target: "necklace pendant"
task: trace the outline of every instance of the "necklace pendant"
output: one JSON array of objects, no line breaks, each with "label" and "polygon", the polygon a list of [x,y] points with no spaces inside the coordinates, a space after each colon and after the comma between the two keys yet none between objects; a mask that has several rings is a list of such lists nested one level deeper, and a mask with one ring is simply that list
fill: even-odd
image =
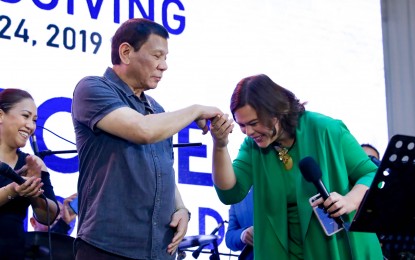
[{"label": "necklace pendant", "polygon": [[293,160],[291,156],[288,156],[288,157],[284,163],[284,166],[286,170],[291,170],[293,166]]},{"label": "necklace pendant", "polygon": [[293,166],[293,161],[292,157],[288,154],[288,149],[284,148],[283,148],[276,146],[275,148],[277,151],[279,159],[283,164],[285,169],[287,170],[291,170]]},{"label": "necklace pendant", "polygon": [[281,145],[279,144],[274,145],[274,147],[277,152],[279,159],[283,164],[285,169],[287,170],[291,170],[293,166],[293,160],[291,156],[288,153],[293,147],[296,141],[296,138],[294,138],[293,142],[289,148],[281,147]]}]

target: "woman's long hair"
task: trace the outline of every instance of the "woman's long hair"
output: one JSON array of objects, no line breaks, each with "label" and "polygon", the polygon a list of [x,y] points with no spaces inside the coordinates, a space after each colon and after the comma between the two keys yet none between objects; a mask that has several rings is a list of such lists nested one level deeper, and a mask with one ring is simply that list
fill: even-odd
[{"label": "woman's long hair", "polygon": [[235,111],[240,108],[249,105],[256,111],[260,122],[271,129],[273,128],[272,118],[277,118],[280,122],[282,128],[290,137],[294,137],[299,118],[305,111],[304,103],[301,103],[292,92],[280,86],[274,82],[267,76],[263,74],[243,78],[237,85],[232,95],[230,107],[234,120],[235,118]]}]

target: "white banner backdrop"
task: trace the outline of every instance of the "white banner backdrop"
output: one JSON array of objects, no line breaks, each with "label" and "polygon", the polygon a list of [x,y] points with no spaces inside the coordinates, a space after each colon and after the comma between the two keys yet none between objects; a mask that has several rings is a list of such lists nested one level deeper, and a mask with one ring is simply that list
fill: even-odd
[{"label": "white banner backdrop", "polygon": [[[0,88],[20,88],[30,91],[39,107],[39,121],[36,133],[41,151],[63,152],[45,156],[45,161],[50,170],[56,194],[62,197],[66,197],[77,191],[77,154],[72,152],[75,148],[75,137],[70,115],[70,105],[74,87],[81,78],[88,75],[102,75],[106,67],[110,66],[110,43],[111,37],[120,24],[130,17],[146,17],[164,25],[170,32],[168,63],[169,67],[157,89],[147,92],[165,107],[166,111],[171,111],[196,103],[217,106],[229,113],[230,96],[237,82],[242,78],[253,74],[266,73],[277,83],[293,91],[301,101],[307,101],[306,109],[317,111],[343,120],[360,143],[372,143],[383,153],[388,143],[383,66],[380,4],[376,1],[364,0],[341,1],[337,0],[254,0],[201,0],[197,1],[181,0],[148,1],[130,0],[87,0],[83,1],[65,0],[0,0]],[[228,220],[228,207],[220,202],[211,184],[211,138],[191,126],[174,136],[174,143],[201,142],[203,146],[175,148],[175,166],[179,188],[186,204],[192,212],[192,218],[187,235],[209,234],[221,221]],[[237,128],[232,134],[230,142],[231,157],[235,157],[244,136]],[[218,250],[225,255],[231,253],[223,241],[225,228],[221,228],[218,234],[222,236]],[[210,254],[202,254],[198,259],[208,259]],[[32,153],[29,143],[23,150]],[[76,227],[71,235],[76,237]]]}]

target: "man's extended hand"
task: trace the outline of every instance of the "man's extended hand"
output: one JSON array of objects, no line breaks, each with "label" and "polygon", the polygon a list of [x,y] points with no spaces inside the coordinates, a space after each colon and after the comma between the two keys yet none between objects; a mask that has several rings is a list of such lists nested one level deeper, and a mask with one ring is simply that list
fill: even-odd
[{"label": "man's extended hand", "polygon": [[172,222],[171,220],[170,225],[172,228],[176,228],[176,231],[172,241],[173,242],[169,244],[167,248],[167,252],[171,255],[173,255],[176,251],[177,250],[180,243],[183,239],[187,231],[189,219],[188,209],[182,208],[174,213],[172,216]]}]

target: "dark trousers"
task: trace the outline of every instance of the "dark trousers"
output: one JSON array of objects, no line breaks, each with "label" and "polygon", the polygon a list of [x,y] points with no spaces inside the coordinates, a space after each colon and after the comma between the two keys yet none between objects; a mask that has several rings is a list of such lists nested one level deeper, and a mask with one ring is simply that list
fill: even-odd
[{"label": "dark trousers", "polygon": [[132,258],[123,257],[121,256],[110,253],[95,247],[78,238],[75,241],[74,249],[75,257],[76,260],[90,260],[94,259],[105,260],[132,260]]}]

